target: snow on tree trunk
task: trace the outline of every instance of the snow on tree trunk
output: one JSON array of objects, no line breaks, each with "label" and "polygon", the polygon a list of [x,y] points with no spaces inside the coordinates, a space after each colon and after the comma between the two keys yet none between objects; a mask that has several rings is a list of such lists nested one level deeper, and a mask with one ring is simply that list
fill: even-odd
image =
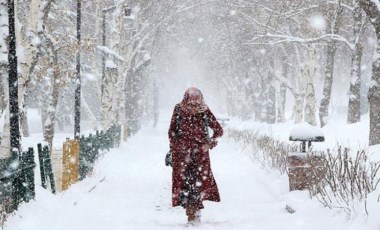
[{"label": "snow on tree trunk", "polygon": [[153,81],[153,104],[154,122],[154,127],[156,127],[158,123],[159,115],[159,102],[160,104],[159,95],[159,88],[157,82],[157,80],[153,79],[154,83]]},{"label": "snow on tree trunk", "polygon": [[354,13],[354,30],[355,48],[353,52],[352,59],[351,79],[350,84],[349,102],[348,105],[347,122],[348,124],[360,122],[360,105],[361,73],[361,65],[362,49],[362,45],[359,40],[360,32],[362,25],[362,10],[359,6],[355,0],[355,5],[353,15]]},{"label": "snow on tree trunk", "polygon": [[10,127],[9,110],[9,106],[7,106],[2,116],[1,115],[1,120],[4,121],[3,132],[0,141],[0,159],[6,159],[10,157],[11,156],[10,145]]},{"label": "snow on tree trunk", "polygon": [[380,144],[380,10],[378,6],[379,2],[376,0],[369,1],[365,0],[360,0],[359,2],[360,6],[365,12],[370,19],[371,24],[374,26],[377,38],[377,45],[373,59],[372,68],[372,76],[371,81],[369,87],[368,96],[370,111],[370,126],[369,141],[369,145],[373,145]]},{"label": "snow on tree trunk", "polygon": [[[278,107],[277,122],[280,123],[284,123],[285,121],[285,112],[286,94],[287,91],[286,84],[282,82],[280,84],[280,88],[278,100]],[[284,79],[287,79],[288,75],[288,64],[287,62],[283,62],[282,64],[283,68],[283,75]],[[286,60],[286,58],[283,59]]]},{"label": "snow on tree trunk", "polygon": [[[110,28],[111,34],[109,44],[105,45],[122,57],[120,60],[107,60],[108,66],[106,65],[105,75],[106,75],[103,85],[104,86],[103,93],[101,100],[101,123],[103,128],[107,128],[113,124],[119,123],[124,111],[123,106],[124,108],[123,96],[125,78],[129,62],[127,52],[127,48],[125,25],[124,8],[127,4],[126,0],[116,1],[116,7],[113,13],[112,20],[105,25]],[[108,88],[109,92],[106,92],[106,88]]]},{"label": "snow on tree trunk", "polygon": [[91,110],[91,109],[88,104],[83,94],[81,94],[81,106],[88,118],[92,121],[92,125],[94,129],[96,129],[96,125],[97,121],[95,116]]},{"label": "snow on tree trunk", "polygon": [[[329,108],[331,96],[333,80],[334,78],[334,74],[335,56],[337,48],[337,41],[331,40],[333,41],[328,41],[327,50],[327,56],[324,81],[323,94],[322,98],[320,102],[319,112],[320,126],[322,127],[326,125],[329,114]],[[339,4],[333,7],[335,7],[332,13],[333,14],[330,19],[326,31],[327,34],[337,34],[339,31],[339,24],[338,20],[343,11],[342,12],[342,8]]]},{"label": "snow on tree trunk", "polygon": [[[21,3],[16,3],[16,7],[19,10],[16,10],[17,14],[15,18],[18,22],[17,25],[23,25],[23,28],[16,28],[16,36],[18,41],[20,41],[18,45],[22,47],[24,55],[20,55],[19,62],[20,70],[19,75],[19,85],[18,89],[20,113],[20,119],[21,129],[23,133],[23,136],[29,136],[29,132],[27,122],[27,110],[25,102],[26,90],[29,84],[30,80],[30,76],[37,62],[38,56],[37,57],[39,42],[37,32],[38,20],[39,12],[40,0],[28,0],[22,4],[23,8],[21,8]],[[24,16],[29,15],[26,17]]]},{"label": "snow on tree trunk", "polygon": [[123,94],[123,85],[125,73],[127,72],[127,68],[129,63],[127,63],[128,59],[126,56],[127,54],[127,46],[125,41],[127,40],[126,36],[125,25],[125,17],[124,8],[127,4],[127,0],[122,0],[118,2],[117,8],[115,13],[117,33],[115,41],[115,48],[123,58],[123,62],[119,64],[118,72],[116,76],[115,89],[115,94],[113,98],[112,114],[113,116],[113,124],[119,123],[121,118],[121,113],[125,112],[124,111]]},{"label": "snow on tree trunk", "polygon": [[0,133],[0,159],[6,159],[10,157],[10,126],[8,97],[9,93],[8,84],[8,49],[7,44],[5,38],[7,38],[9,33],[8,28],[8,12],[8,7],[6,1],[0,1],[0,18],[3,23],[0,26],[0,77],[0,111],[0,118],[3,122],[2,133]]},{"label": "snow on tree trunk", "polygon": [[231,91],[228,91],[227,94],[226,103],[227,101],[227,112],[229,116],[234,116],[236,111],[235,101],[233,100],[233,96]]},{"label": "snow on tree trunk", "polygon": [[369,145],[375,145],[380,144],[380,33],[377,33],[378,40],[377,43],[376,53],[374,57],[374,61],[372,67],[372,76],[370,86],[368,93],[368,97],[370,108],[370,128],[369,141]]},{"label": "snow on tree trunk", "polygon": [[330,41],[329,43],[328,41],[327,54],[327,59],[326,64],[325,75],[323,91],[323,96],[320,103],[319,114],[320,124],[323,128],[326,124],[329,113],[328,113],[331,95],[333,79],[334,67],[335,59],[335,55],[337,47],[336,45],[336,41]]},{"label": "snow on tree trunk", "polygon": [[48,85],[45,81],[47,81],[45,78],[43,82],[42,81],[38,87],[39,87],[40,95],[39,105],[41,117],[41,121],[43,133],[45,133],[45,122],[48,118],[48,108],[49,104],[48,100],[49,94],[48,96],[49,89],[47,85]]},{"label": "snow on tree trunk", "polygon": [[49,143],[49,149],[52,149],[53,145],[52,147],[55,131],[55,123],[56,113],[58,102],[59,96],[59,92],[61,85],[60,76],[59,78],[58,62],[54,63],[53,73],[52,90],[51,100],[49,104],[48,110],[47,119],[44,124],[44,137],[45,141]]},{"label": "snow on tree trunk", "polygon": [[315,47],[310,47],[307,52],[308,56],[307,61],[304,67],[303,74],[306,83],[305,88],[305,109],[304,113],[305,117],[305,122],[306,122],[313,126],[316,126],[316,105],[314,85],[314,79],[316,71],[316,60],[317,56]]},{"label": "snow on tree trunk", "polygon": [[[104,1],[98,2],[94,3],[99,7],[95,7],[95,13],[94,11],[95,19],[94,25],[101,25],[102,11],[101,11],[103,7]],[[99,73],[99,64],[98,62],[97,55],[93,55],[90,60],[92,72]],[[95,30],[93,34],[94,38],[101,38],[102,34],[101,33],[100,26],[93,26],[95,27],[91,29]],[[97,95],[99,99],[101,95],[101,94],[99,86],[101,85],[97,84]]]},{"label": "snow on tree trunk", "polygon": [[252,80],[248,77],[248,71],[245,75],[244,84],[244,93],[243,98],[245,99],[243,102],[242,115],[242,119],[245,120],[252,118],[252,94],[253,96]]},{"label": "snow on tree trunk", "polygon": [[7,87],[8,79],[7,74],[8,76],[6,69],[2,67],[0,67],[0,76],[4,76],[5,77],[1,77],[0,82],[0,116],[2,115],[5,110],[5,109],[7,106],[8,102],[7,97],[8,99]]},{"label": "snow on tree trunk", "polygon": [[117,67],[112,61],[108,60],[107,59],[105,74],[103,94],[101,104],[101,124],[104,130],[110,127],[115,120],[115,116],[115,112],[116,108],[112,108],[115,106],[114,103],[115,99],[112,97],[116,96],[114,94],[118,75],[118,71]]},{"label": "snow on tree trunk", "polygon": [[0,19],[3,23],[0,24],[0,76],[2,76],[0,79],[0,116],[5,110],[8,104],[8,99],[7,101],[8,95],[7,89],[8,87],[8,69],[7,71],[8,65],[8,51],[7,42],[5,38],[7,38],[9,33],[8,26],[8,18],[7,5],[6,1],[1,1],[0,4]]},{"label": "snow on tree trunk", "polygon": [[0,110],[1,110],[0,116],[3,123],[2,133],[0,133],[0,159],[6,159],[10,157],[10,138],[9,109],[8,105],[9,105],[8,97],[9,93],[8,88],[8,48],[6,39],[9,35],[8,24],[8,8],[7,1],[0,1],[0,19],[2,22],[0,26],[0,86],[1,96],[0,100],[1,106]]},{"label": "snow on tree trunk", "polygon": [[[272,124],[276,123],[276,91],[274,87],[274,78],[273,73],[269,72],[268,72],[267,76],[266,89],[266,94],[265,92],[266,100],[265,108],[266,114],[265,120],[268,124]],[[272,67],[274,70],[274,62],[272,58],[269,63]]]},{"label": "snow on tree trunk", "polygon": [[294,120],[295,124],[299,123],[303,121],[303,113],[304,103],[305,95],[302,93],[298,93],[296,94],[295,95],[294,115]]},{"label": "snow on tree trunk", "polygon": [[[291,68],[292,74],[289,76],[293,76],[292,77],[291,81],[287,82],[287,87],[294,97],[294,104],[291,119],[293,119],[295,124],[299,123],[303,121],[304,101],[304,91],[305,83],[303,78],[302,77],[302,71],[295,70],[297,69],[293,67],[292,70]],[[302,66],[302,63],[300,63],[300,66]],[[297,54],[298,56],[298,51]]]},{"label": "snow on tree trunk", "polygon": [[259,77],[255,95],[256,100],[255,109],[255,121],[263,121],[263,114],[265,113],[264,104],[264,99],[265,99],[264,95],[265,89],[265,84],[263,76],[259,74]]},{"label": "snow on tree trunk", "polygon": [[352,58],[352,64],[351,77],[350,86],[349,101],[348,105],[347,124],[356,123],[360,121],[360,103],[361,75],[361,65],[362,47],[358,46],[360,47],[356,47]]}]

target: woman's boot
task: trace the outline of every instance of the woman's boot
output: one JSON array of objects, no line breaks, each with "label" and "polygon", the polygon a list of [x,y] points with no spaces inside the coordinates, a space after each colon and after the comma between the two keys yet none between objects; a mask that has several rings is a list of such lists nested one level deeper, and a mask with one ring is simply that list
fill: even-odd
[{"label": "woman's boot", "polygon": [[200,223],[201,221],[201,211],[199,208],[194,214],[195,217],[194,220],[195,223]]},{"label": "woman's boot", "polygon": [[187,208],[186,209],[186,214],[188,217],[188,222],[190,223],[194,222],[195,218],[195,212],[196,212],[193,207],[189,207]]}]

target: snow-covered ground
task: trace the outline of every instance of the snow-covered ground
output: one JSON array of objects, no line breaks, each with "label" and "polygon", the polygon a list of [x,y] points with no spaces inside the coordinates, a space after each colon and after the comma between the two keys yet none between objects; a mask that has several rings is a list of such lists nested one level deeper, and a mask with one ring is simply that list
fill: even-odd
[{"label": "snow-covered ground", "polygon": [[[145,127],[136,135],[118,149],[113,149],[109,152],[104,154],[98,161],[92,176],[72,186],[68,191],[54,195],[38,186],[35,200],[23,205],[10,217],[4,226],[4,230],[99,230],[108,229],[112,230],[141,229],[185,229],[186,218],[183,208],[171,208],[171,168],[164,166],[164,156],[168,149],[167,130],[170,113],[166,113],[157,128]],[[202,212],[202,223],[198,226],[190,226],[194,229],[223,229],[298,230],[305,229],[312,230],[329,229],[356,230],[379,229],[380,222],[365,223],[365,218],[356,218],[348,221],[343,213],[339,213],[323,207],[318,201],[310,199],[307,192],[296,191],[288,192],[288,176],[263,168],[253,161],[248,152],[242,150],[236,143],[224,137],[219,141],[219,145],[211,153],[211,161],[213,170],[221,195],[221,203],[205,202],[205,208]],[[279,135],[286,140],[291,124],[285,124]],[[292,215],[285,210],[287,204],[297,211]],[[33,143],[33,139],[37,141],[40,135],[36,134],[25,142]],[[229,125],[236,126],[243,125],[232,119]],[[273,126],[271,130],[274,134],[279,127]],[[251,126],[257,128],[257,124]]]}]

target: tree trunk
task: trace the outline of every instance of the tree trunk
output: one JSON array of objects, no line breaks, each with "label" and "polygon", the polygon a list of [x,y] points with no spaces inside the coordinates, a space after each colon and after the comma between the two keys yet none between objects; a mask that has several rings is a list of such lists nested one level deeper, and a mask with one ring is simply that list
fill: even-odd
[{"label": "tree trunk", "polygon": [[58,66],[58,62],[54,62],[53,73],[53,81],[52,88],[53,86],[51,99],[47,112],[47,119],[44,124],[44,128],[45,132],[44,133],[44,137],[45,141],[49,143],[49,149],[52,149],[53,145],[53,141],[55,132],[55,123],[56,113],[58,102],[59,97],[60,81]]},{"label": "tree trunk", "polygon": [[77,0],[76,31],[77,44],[76,63],[76,86],[74,100],[75,100],[74,115],[74,135],[75,139],[79,140],[81,132],[80,126],[81,116],[81,104],[80,106],[81,98],[81,47],[81,43],[82,31],[81,27],[82,19],[82,0]]},{"label": "tree trunk", "polygon": [[[3,58],[0,62],[0,113],[0,118],[8,104],[7,97],[8,99],[8,62]],[[0,49],[0,55],[4,57],[8,56],[7,42],[6,38],[7,38],[9,32],[8,31],[8,24],[6,23],[7,11],[7,5],[6,1],[2,1],[1,3],[0,1],[0,18],[5,21],[1,24],[0,25],[0,47],[5,47]]]},{"label": "tree trunk", "polygon": [[[369,141],[369,145],[375,145],[380,144],[380,86],[379,88],[380,82],[380,58],[377,58],[374,62],[372,67],[373,69],[372,83],[369,89],[368,93],[368,97],[370,108],[370,126]],[[377,51],[378,55],[380,55],[380,51],[378,47]],[[378,41],[378,46],[380,45],[380,41]]]},{"label": "tree trunk", "polygon": [[[20,124],[22,132],[24,137],[29,137],[29,128],[28,123],[27,108],[25,102],[25,100],[23,100],[22,103],[22,107],[20,109]],[[24,96],[23,98],[25,98]]]},{"label": "tree trunk", "polygon": [[273,79],[269,82],[271,82],[267,89],[267,97],[268,97],[266,105],[266,113],[267,111],[266,117],[266,121],[268,124],[272,124],[276,123],[276,93],[275,89],[273,85]]},{"label": "tree trunk", "polygon": [[10,131],[9,112],[9,107],[7,106],[2,116],[1,117],[2,120],[4,120],[3,131],[0,141],[0,159],[7,159],[11,156],[10,147]]},{"label": "tree trunk", "polygon": [[369,141],[369,145],[373,145],[380,144],[380,11],[375,2],[376,1],[359,0],[360,7],[364,10],[366,14],[370,19],[371,24],[374,26],[377,38],[377,46],[376,48],[372,66],[372,76],[370,85],[368,93],[368,97],[370,110],[370,126]]},{"label": "tree trunk", "polygon": [[[266,115],[265,119],[268,124],[272,124],[276,123],[276,91],[274,87],[274,77],[272,72],[271,74],[270,70],[267,75],[268,78],[266,84],[266,107]],[[271,65],[271,68],[274,69],[274,62],[273,58],[269,61],[269,65]]]},{"label": "tree trunk", "polygon": [[92,128],[95,129],[98,127],[96,125],[97,121],[97,120],[95,116],[91,110],[91,109],[88,104],[83,94],[81,94],[81,103],[83,110],[87,116],[92,122]]},{"label": "tree trunk", "polygon": [[294,120],[295,124],[299,123],[303,121],[303,115],[304,101],[305,95],[302,93],[298,93],[296,94],[295,95],[294,115]]},{"label": "tree trunk", "polygon": [[351,75],[350,88],[348,108],[347,119],[348,124],[356,123],[360,121],[360,102],[361,94],[360,96],[361,82],[361,66],[362,46],[359,40],[360,32],[362,25],[362,18],[361,9],[358,4],[355,4],[354,13],[354,29],[355,49],[352,56],[352,64]]},{"label": "tree trunk", "polygon": [[316,71],[316,62],[317,56],[315,47],[310,47],[307,52],[307,64],[305,65],[304,72],[304,78],[306,83],[305,92],[305,122],[306,122],[313,126],[316,126],[316,103],[314,85],[314,79]]},{"label": "tree trunk", "polygon": [[0,76],[5,76],[0,79],[0,118],[1,116],[5,110],[5,107],[6,109],[8,103],[7,98],[8,93],[7,86],[7,82],[8,80],[6,70],[2,67],[1,66],[0,72]]},{"label": "tree trunk", "polygon": [[[320,126],[323,127],[326,125],[329,112],[329,108],[330,102],[334,75],[335,55],[337,47],[337,41],[329,41],[327,48],[327,56],[325,74],[324,84],[323,91],[323,95],[320,104],[319,112]],[[337,34],[339,31],[339,27],[338,22],[341,15],[343,11],[341,5],[334,6],[332,15],[326,31],[327,34]],[[329,10],[326,11],[329,13]]]},{"label": "tree trunk", "polygon": [[[38,46],[40,45],[35,45],[34,39],[38,36],[37,31],[38,21],[38,17],[40,13],[40,0],[29,0],[22,4],[23,7],[19,6],[21,8],[16,12],[18,12],[15,19],[19,22],[17,23],[23,25],[23,27],[17,29],[17,34],[16,36],[20,42],[20,46],[24,48],[24,54],[23,62],[20,62],[19,85],[18,90],[19,97],[20,117],[20,123],[23,136],[28,137],[29,135],[29,131],[27,117],[27,108],[25,100],[27,94],[26,92],[30,82],[30,78],[38,59]],[[26,19],[25,15],[28,15]]]},{"label": "tree trunk", "polygon": [[372,75],[371,82],[368,93],[368,97],[370,114],[370,126],[369,141],[369,145],[375,145],[380,144],[380,29],[377,32],[377,43],[376,54],[373,56],[377,58],[375,58],[372,65]]},{"label": "tree trunk", "polygon": [[323,95],[322,99],[320,103],[319,114],[320,124],[322,128],[326,125],[327,121],[329,107],[331,95],[333,79],[334,67],[335,59],[335,55],[337,47],[335,41],[332,41],[328,43],[327,52],[327,57],[324,82]]},{"label": "tree trunk", "polygon": [[114,122],[114,124],[118,123],[122,123],[122,120],[124,120],[125,106],[123,94],[125,79],[128,67],[130,66],[130,59],[128,58],[129,54],[132,50],[131,46],[128,46],[128,43],[124,42],[130,38],[126,30],[125,15],[124,7],[128,4],[126,0],[121,0],[117,8],[117,18],[116,20],[118,32],[117,41],[117,49],[120,55],[124,58],[123,62],[119,64],[116,86],[116,94],[114,100],[114,111],[116,116]]},{"label": "tree trunk", "polygon": [[158,123],[159,115],[159,89],[157,83],[157,82],[154,78],[153,87],[153,91],[154,89],[153,96],[153,105],[154,121],[154,125],[152,126],[156,127]]},{"label": "tree trunk", "polygon": [[[285,121],[285,113],[286,95],[287,89],[285,83],[281,83],[280,85],[280,89],[278,101],[278,107],[277,122],[280,123],[284,123]],[[286,62],[284,63],[283,64],[283,76],[286,80],[288,76],[288,63]]]},{"label": "tree trunk", "polygon": [[101,105],[101,124],[103,129],[105,129],[109,128],[114,121],[111,117],[115,115],[113,113],[116,109],[111,107],[115,106],[114,104],[114,98],[113,100],[115,90],[117,77],[118,75],[118,71],[116,65],[113,65],[111,61],[107,61],[107,63],[105,71],[105,78],[103,83],[104,85],[102,98]]},{"label": "tree trunk", "polygon": [[352,64],[351,77],[350,86],[349,101],[348,106],[347,123],[349,124],[356,123],[360,121],[360,102],[361,94],[360,96],[361,82],[361,64],[362,48],[358,43],[356,48],[355,46],[355,50],[352,59]]},{"label": "tree trunk", "polygon": [[[3,122],[3,131],[0,135],[0,159],[8,159],[10,156],[10,135],[9,116],[8,97],[9,93],[8,88],[8,73],[6,68],[2,66],[1,67],[0,71],[0,76],[5,76],[0,78],[0,87],[2,90],[4,95],[0,100],[2,103],[1,112],[0,117]],[[5,6],[0,3],[0,14],[2,14],[5,10],[6,12],[6,6]],[[0,40],[1,44],[3,44],[3,41],[1,41]]]},{"label": "tree trunk", "polygon": [[42,87],[38,90],[40,90],[40,105],[39,105],[41,116],[41,121],[43,133],[44,137],[45,135],[45,123],[48,118],[48,109],[49,103],[48,99],[49,95],[48,96],[49,89],[48,85],[45,81],[47,80],[45,80],[41,82],[40,87]]},{"label": "tree trunk", "polygon": [[8,55],[9,69],[8,73],[9,89],[9,103],[10,125],[10,149],[12,152],[15,150],[21,151],[21,147],[20,143],[21,139],[20,131],[19,116],[19,105],[18,98],[19,100],[18,91],[18,61],[16,49],[16,38],[15,15],[15,6],[13,0],[8,0],[8,21],[9,25],[8,48]]},{"label": "tree trunk", "polygon": [[255,98],[256,99],[255,102],[256,102],[255,107],[255,121],[260,121],[260,122],[264,121],[264,115],[265,111],[264,107],[265,95],[265,84],[263,76],[260,73],[259,75],[258,84],[256,89]]},{"label": "tree trunk", "polygon": [[245,73],[245,78],[243,82],[244,92],[243,90],[244,95],[242,96],[245,100],[242,103],[242,120],[247,120],[252,118],[252,96],[253,92],[251,80],[249,77],[248,72]]}]

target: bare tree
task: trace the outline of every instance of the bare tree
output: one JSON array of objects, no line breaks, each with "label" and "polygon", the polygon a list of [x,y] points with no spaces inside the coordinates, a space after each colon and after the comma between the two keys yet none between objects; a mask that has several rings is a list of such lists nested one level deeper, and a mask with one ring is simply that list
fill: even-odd
[{"label": "bare tree", "polygon": [[374,56],[372,66],[372,75],[370,87],[368,93],[368,97],[370,108],[370,126],[369,141],[369,145],[375,145],[380,143],[380,89],[380,27],[380,10],[378,6],[380,5],[379,0],[366,1],[368,0],[359,0],[359,4],[369,18],[371,23],[374,27],[377,39],[377,45]]},{"label": "bare tree", "polygon": [[[327,58],[326,62],[324,83],[323,92],[323,97],[320,102],[319,113],[320,126],[322,127],[326,125],[327,121],[330,102],[332,88],[334,76],[335,55],[337,48],[337,41],[333,40],[327,42]],[[343,11],[342,6],[341,8],[340,4],[336,6],[331,4],[330,7],[327,7],[327,12],[331,14],[329,22],[327,27],[326,34],[338,34],[340,25],[339,21]]]},{"label": "bare tree", "polygon": [[363,45],[361,39],[361,34],[363,34],[363,27],[365,27],[362,17],[362,10],[359,5],[359,2],[355,0],[354,2],[353,13],[354,24],[353,27],[353,39],[354,39],[353,43],[355,45],[352,56],[352,65],[350,86],[350,90],[348,106],[347,119],[347,123],[352,124],[350,123],[355,123],[360,121],[360,102],[361,94],[360,96],[361,82],[361,61],[363,49]]}]

